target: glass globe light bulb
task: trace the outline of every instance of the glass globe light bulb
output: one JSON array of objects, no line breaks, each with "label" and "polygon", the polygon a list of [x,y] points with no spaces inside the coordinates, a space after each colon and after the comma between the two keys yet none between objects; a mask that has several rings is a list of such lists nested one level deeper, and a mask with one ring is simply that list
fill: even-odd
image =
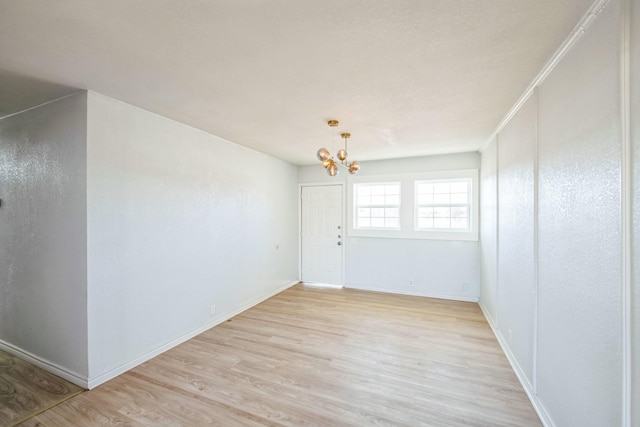
[{"label": "glass globe light bulb", "polygon": [[333,159],[327,159],[322,162],[322,164],[325,169],[329,167],[330,165],[334,163]]},{"label": "glass globe light bulb", "polygon": [[330,154],[328,150],[325,148],[320,148],[317,152],[317,156],[319,160],[324,162],[326,160],[330,158]]},{"label": "glass globe light bulb", "polygon": [[337,156],[340,161],[344,161],[347,157],[347,152],[345,149],[341,149],[337,152]]},{"label": "glass globe light bulb", "polygon": [[327,169],[327,173],[332,177],[337,175],[339,171],[338,172],[338,168],[336,164],[332,162]]}]

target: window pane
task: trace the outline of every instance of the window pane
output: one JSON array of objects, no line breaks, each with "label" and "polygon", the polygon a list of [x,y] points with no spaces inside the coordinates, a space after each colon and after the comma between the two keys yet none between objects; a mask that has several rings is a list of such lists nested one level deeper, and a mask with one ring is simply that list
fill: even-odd
[{"label": "window pane", "polygon": [[384,218],[372,218],[371,221],[371,227],[380,227],[380,228],[384,227]]},{"label": "window pane", "polygon": [[357,192],[358,196],[367,196],[371,195],[371,187],[366,185],[359,185],[357,188]]},{"label": "window pane", "polygon": [[372,208],[371,211],[371,217],[374,218],[384,218],[385,214],[385,209],[383,208]]},{"label": "window pane", "polygon": [[399,222],[398,218],[386,218],[385,221],[385,227],[394,228],[399,228]]},{"label": "window pane", "polygon": [[434,197],[434,204],[445,205],[451,204],[450,203],[450,194],[435,194]]},{"label": "window pane", "polygon": [[418,196],[418,204],[420,205],[433,204],[433,195],[427,195],[421,194],[419,195]]},{"label": "window pane", "polygon": [[386,185],[385,186],[385,194],[390,195],[399,195],[400,190],[399,187],[400,187],[399,184],[388,184]]},{"label": "window pane", "polygon": [[400,196],[398,195],[390,195],[392,196],[387,195],[385,198],[386,205],[399,205],[400,203]]},{"label": "window pane", "polygon": [[467,204],[468,202],[468,198],[466,193],[462,193],[454,194],[456,193],[452,194],[451,195],[451,204]]},{"label": "window pane", "polygon": [[449,218],[451,215],[451,208],[447,207],[438,207],[434,208],[434,217],[439,218]]},{"label": "window pane", "polygon": [[456,229],[467,229],[468,227],[468,218],[452,218],[451,221],[451,228]]},{"label": "window pane", "polygon": [[371,220],[368,218],[358,218],[357,223],[357,227],[370,227],[371,225]]},{"label": "window pane", "polygon": [[433,192],[433,184],[429,183],[417,183],[417,190],[418,194],[432,194]]},{"label": "window pane", "polygon": [[394,182],[390,183],[360,184],[355,184],[354,187],[356,194],[354,198],[356,217],[354,221],[355,227],[362,228],[399,228],[400,183]]},{"label": "window pane", "polygon": [[465,207],[455,207],[451,208],[451,217],[454,218],[464,218],[468,217],[468,209]]},{"label": "window pane", "polygon": [[417,223],[418,228],[422,229],[427,228],[433,228],[433,219],[427,218],[419,218],[418,221],[418,225]]},{"label": "window pane", "polygon": [[434,227],[437,228],[450,228],[450,219],[448,218],[434,218]]},{"label": "window pane", "polygon": [[463,181],[461,182],[452,182],[451,185],[451,193],[467,193],[468,191],[468,183]]},{"label": "window pane", "polygon": [[434,209],[432,208],[419,208],[418,211],[418,217],[421,218],[432,218],[434,213]]},{"label": "window pane", "polygon": [[384,195],[385,193],[385,186],[383,185],[376,185],[371,187],[371,194],[375,196],[376,195]]},{"label": "window pane", "polygon": [[450,193],[450,183],[446,182],[442,183],[434,183],[434,193],[440,194],[445,193]]},{"label": "window pane", "polygon": [[358,205],[362,206],[366,206],[371,204],[371,197],[369,196],[359,196],[357,202]]},{"label": "window pane", "polygon": [[469,229],[471,180],[461,180],[443,181],[439,180],[429,181],[415,181],[415,223],[417,229]]},{"label": "window pane", "polygon": [[384,205],[385,198],[384,195],[374,195],[372,196],[371,197],[371,204],[374,205]]}]

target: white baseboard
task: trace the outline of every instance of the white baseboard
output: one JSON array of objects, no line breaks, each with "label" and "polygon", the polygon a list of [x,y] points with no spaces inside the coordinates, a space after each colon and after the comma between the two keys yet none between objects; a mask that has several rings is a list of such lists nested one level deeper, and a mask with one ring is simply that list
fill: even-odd
[{"label": "white baseboard", "polygon": [[512,368],[539,417],[545,427],[556,427],[543,405],[540,401],[523,371],[509,347],[506,341],[495,324],[493,319],[484,306],[481,301],[479,304],[484,316],[491,328],[496,338]]},{"label": "white baseboard", "polygon": [[472,302],[478,302],[478,297],[471,297],[456,295],[445,294],[429,292],[418,292],[408,291],[402,290],[402,291],[383,288],[378,288],[355,284],[346,284],[345,288],[357,289],[362,290],[377,292],[424,297],[459,301]]},{"label": "white baseboard", "polygon": [[92,389],[151,359],[184,342],[218,325],[252,307],[291,287],[300,282],[296,280],[253,300],[247,303],[230,313],[226,313],[213,319],[202,326],[181,336],[176,338],[169,342],[136,358],[113,369],[107,372],[94,377],[90,376],[87,382],[87,388]]},{"label": "white baseboard", "polygon": [[83,388],[88,388],[88,381],[87,377],[34,354],[21,348],[1,340],[0,341],[0,349],[17,357],[31,364],[60,377]]}]

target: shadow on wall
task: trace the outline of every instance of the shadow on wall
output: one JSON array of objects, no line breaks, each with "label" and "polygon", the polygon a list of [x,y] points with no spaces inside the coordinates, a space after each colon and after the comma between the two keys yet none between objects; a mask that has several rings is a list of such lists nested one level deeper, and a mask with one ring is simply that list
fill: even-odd
[{"label": "shadow on wall", "polygon": [[0,118],[19,112],[24,110],[71,94],[80,91],[80,88],[72,87],[30,77],[11,72],[6,70],[0,69],[0,109]]}]

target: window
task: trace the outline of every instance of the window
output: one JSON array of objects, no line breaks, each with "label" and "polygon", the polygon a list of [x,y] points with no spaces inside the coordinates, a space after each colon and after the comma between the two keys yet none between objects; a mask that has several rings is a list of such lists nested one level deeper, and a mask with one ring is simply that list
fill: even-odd
[{"label": "window", "polygon": [[455,170],[372,176],[360,175],[348,177],[349,201],[348,206],[350,220],[348,226],[348,236],[355,237],[398,238],[478,241],[478,169]]},{"label": "window", "polygon": [[437,180],[423,181],[415,181],[415,230],[455,230],[468,231],[470,227],[470,196],[471,179],[446,181]]},{"label": "window", "polygon": [[386,182],[384,183],[376,183],[354,184],[354,198],[355,214],[354,221],[356,229],[399,229],[400,225],[400,219],[399,215],[400,207],[400,182]]}]

